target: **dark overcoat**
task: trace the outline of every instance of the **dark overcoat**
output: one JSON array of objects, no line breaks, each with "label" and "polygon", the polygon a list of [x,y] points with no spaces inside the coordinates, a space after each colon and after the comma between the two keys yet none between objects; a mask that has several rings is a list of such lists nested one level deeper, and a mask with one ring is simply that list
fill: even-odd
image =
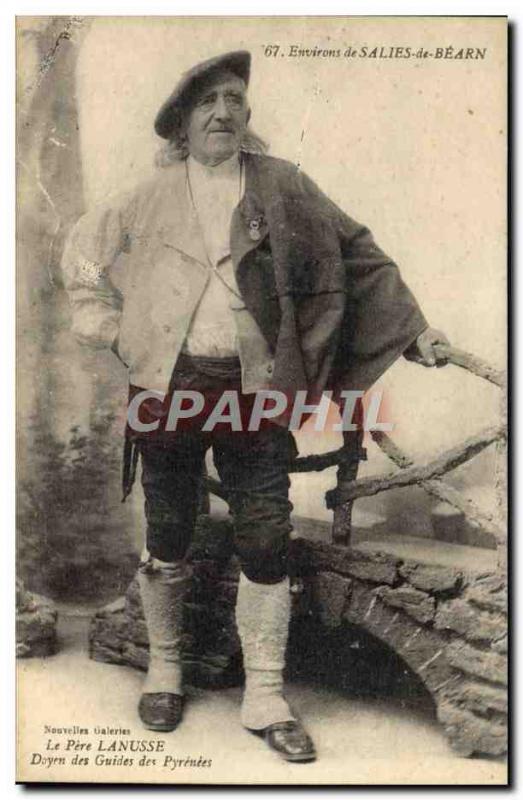
[{"label": "dark overcoat", "polygon": [[[249,155],[246,159],[246,192],[234,216],[231,239],[238,283],[245,301],[275,353],[274,386],[289,390],[305,387],[314,392],[328,387],[367,390],[428,325],[413,295],[402,279],[395,263],[379,249],[368,229],[351,218],[338,207],[295,165],[277,158]],[[254,243],[249,236],[252,220],[260,221],[262,238]]]}]

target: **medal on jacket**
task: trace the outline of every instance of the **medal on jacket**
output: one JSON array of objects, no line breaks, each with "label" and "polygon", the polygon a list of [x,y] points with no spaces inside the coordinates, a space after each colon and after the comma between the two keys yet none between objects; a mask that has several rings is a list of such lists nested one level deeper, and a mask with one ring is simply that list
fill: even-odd
[{"label": "medal on jacket", "polygon": [[249,235],[252,241],[256,241],[260,240],[261,236],[260,228],[262,221],[262,217],[257,217],[249,221]]}]

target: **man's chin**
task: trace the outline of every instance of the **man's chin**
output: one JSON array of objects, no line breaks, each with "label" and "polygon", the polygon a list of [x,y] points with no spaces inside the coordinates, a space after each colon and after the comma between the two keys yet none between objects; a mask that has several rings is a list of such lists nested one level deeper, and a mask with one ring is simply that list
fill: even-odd
[{"label": "man's chin", "polygon": [[225,142],[221,143],[217,143],[211,148],[209,148],[209,155],[214,158],[219,158],[223,160],[233,156],[237,152],[239,148],[239,144],[235,141],[231,141]]}]

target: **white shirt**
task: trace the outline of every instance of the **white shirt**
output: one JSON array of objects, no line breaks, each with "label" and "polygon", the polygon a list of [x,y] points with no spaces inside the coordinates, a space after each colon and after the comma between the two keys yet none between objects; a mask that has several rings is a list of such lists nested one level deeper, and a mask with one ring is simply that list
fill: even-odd
[{"label": "white shirt", "polygon": [[196,213],[211,269],[210,279],[193,317],[183,349],[188,354],[219,357],[238,355],[238,341],[234,307],[242,306],[230,252],[230,230],[232,215],[243,194],[244,190],[238,153],[231,158],[215,166],[207,166],[189,156],[187,160],[188,176],[188,201]]}]

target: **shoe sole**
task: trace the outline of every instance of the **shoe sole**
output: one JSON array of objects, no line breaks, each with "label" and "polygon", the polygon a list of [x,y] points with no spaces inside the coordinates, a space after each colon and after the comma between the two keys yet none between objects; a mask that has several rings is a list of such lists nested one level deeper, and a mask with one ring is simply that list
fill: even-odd
[{"label": "shoe sole", "polygon": [[281,758],[286,761],[294,763],[311,763],[316,761],[317,757],[316,753],[305,756],[299,756],[285,755],[277,751],[272,748],[269,748],[274,752]]},{"label": "shoe sole", "polygon": [[142,723],[146,729],[159,732],[170,732],[175,731],[179,724],[173,726],[171,725],[151,724],[145,723],[142,719]]}]

